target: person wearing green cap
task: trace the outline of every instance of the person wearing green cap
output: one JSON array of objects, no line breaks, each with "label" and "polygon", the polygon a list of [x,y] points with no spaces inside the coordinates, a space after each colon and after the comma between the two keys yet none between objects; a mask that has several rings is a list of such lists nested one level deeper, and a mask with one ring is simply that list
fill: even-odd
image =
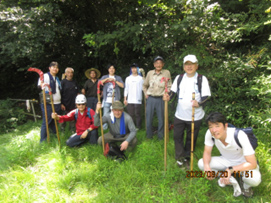
[{"label": "person wearing green cap", "polygon": [[[102,124],[107,123],[109,128],[109,132],[105,134],[104,135],[104,141],[105,143],[114,142],[121,142],[120,146],[120,150],[122,151],[126,150],[129,145],[132,149],[136,146],[137,140],[136,136],[137,130],[131,117],[128,113],[124,112],[124,107],[121,101],[115,101],[112,105],[112,111],[105,114],[102,118],[102,122],[104,123]],[[102,107],[101,103],[97,102],[96,112],[94,116],[94,125],[96,126],[100,126],[100,122],[99,111]],[[98,144],[102,146],[102,137],[100,136],[98,140]]]}]

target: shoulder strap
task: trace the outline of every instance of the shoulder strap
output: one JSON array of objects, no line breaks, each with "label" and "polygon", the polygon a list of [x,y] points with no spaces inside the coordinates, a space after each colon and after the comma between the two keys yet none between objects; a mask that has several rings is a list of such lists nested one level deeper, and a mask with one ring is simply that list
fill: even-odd
[{"label": "shoulder strap", "polygon": [[75,119],[77,122],[78,113],[78,109],[76,109],[75,113],[74,117],[75,115]]},{"label": "shoulder strap", "polygon": [[242,147],[239,141],[238,137],[239,129],[236,128],[234,134],[234,138],[237,144],[241,149]]},{"label": "shoulder strap", "polygon": [[88,107],[87,111],[87,115],[91,120],[91,116],[90,112],[91,108]]},{"label": "shoulder strap", "polygon": [[179,86],[183,78],[184,74],[180,74],[178,79],[177,82],[177,92],[176,92],[178,96],[179,94]]},{"label": "shoulder strap", "polygon": [[202,75],[200,74],[198,74],[197,81],[198,85],[198,89],[201,96],[202,84]]}]

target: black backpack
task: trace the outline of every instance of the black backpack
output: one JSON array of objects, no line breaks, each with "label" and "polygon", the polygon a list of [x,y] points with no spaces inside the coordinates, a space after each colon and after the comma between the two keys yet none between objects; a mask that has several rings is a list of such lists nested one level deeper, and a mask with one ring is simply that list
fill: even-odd
[{"label": "black backpack", "polygon": [[115,160],[122,161],[127,159],[126,154],[125,156],[124,151],[121,151],[119,146],[115,143],[106,143],[107,147],[106,145],[106,148],[109,148],[107,153],[106,155],[107,157]]},{"label": "black backpack", "polygon": [[[202,84],[202,76],[204,75],[198,74],[197,81],[198,89],[201,96]],[[180,74],[180,75],[177,81],[177,92],[176,92],[178,96],[179,92],[179,86],[183,78],[184,74]]]},{"label": "black backpack", "polygon": [[[228,127],[232,128],[236,128],[234,134],[234,138],[237,144],[241,149],[242,147],[239,141],[238,136],[239,130],[242,130],[247,136],[254,150],[256,149],[258,145],[256,136],[255,135],[253,132],[253,128],[252,127],[242,128],[237,128],[233,125],[229,123],[228,122]],[[214,138],[212,136],[212,138],[214,142]]]}]

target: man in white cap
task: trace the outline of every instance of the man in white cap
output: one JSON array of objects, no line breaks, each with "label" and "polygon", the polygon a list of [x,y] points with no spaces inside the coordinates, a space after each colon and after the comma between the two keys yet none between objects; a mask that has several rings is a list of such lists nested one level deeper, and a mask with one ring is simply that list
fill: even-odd
[{"label": "man in white cap", "polygon": [[[170,94],[163,98],[169,100],[169,96],[173,98],[177,92],[178,103],[175,114],[174,123],[174,131],[175,153],[175,158],[179,166],[183,166],[183,163],[188,169],[189,167],[191,149],[191,134],[192,112],[192,107],[196,108],[195,109],[194,120],[194,150],[201,123],[203,118],[205,114],[203,107],[208,99],[211,95],[210,89],[207,78],[197,73],[198,65],[198,61],[195,55],[188,55],[184,57],[183,66],[185,73],[177,76],[176,77],[171,88]],[[184,145],[184,133],[185,129],[187,134],[186,137],[186,142]],[[195,100],[192,100],[192,93],[195,92]]]},{"label": "man in white cap", "polygon": [[61,123],[68,121],[74,121],[75,119],[76,125],[75,123],[76,129],[76,133],[71,136],[67,141],[66,144],[71,147],[79,146],[83,144],[88,142],[91,144],[97,144],[98,134],[97,129],[98,127],[94,125],[94,117],[95,111],[91,109],[86,107],[87,102],[86,97],[82,94],[77,95],[75,102],[77,107],[77,108],[73,110],[66,115],[61,116],[56,113],[52,113],[52,118],[58,120],[60,124]]}]

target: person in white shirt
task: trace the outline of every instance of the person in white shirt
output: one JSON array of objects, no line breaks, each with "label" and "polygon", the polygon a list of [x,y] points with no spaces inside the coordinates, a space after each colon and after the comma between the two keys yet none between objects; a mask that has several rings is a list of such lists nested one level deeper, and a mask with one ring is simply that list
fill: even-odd
[{"label": "person in white shirt", "polygon": [[[184,64],[183,68],[186,73],[181,75],[176,76],[170,91],[169,95],[165,95],[167,100],[171,99],[177,94],[178,103],[175,114],[174,123],[174,132],[175,154],[175,158],[179,166],[183,166],[183,164],[189,169],[190,156],[191,152],[191,134],[192,112],[192,107],[196,108],[195,109],[194,120],[194,147],[193,151],[195,150],[197,138],[202,120],[205,114],[203,107],[208,99],[211,95],[210,89],[207,78],[197,73],[198,65],[198,61],[195,55],[188,55],[184,57],[183,65]],[[184,145],[184,132],[186,129],[186,141]],[[195,100],[192,100],[192,93],[195,92]]]},{"label": "person in white shirt", "polygon": [[132,117],[137,128],[140,129],[141,127],[142,120],[141,115],[142,97],[142,93],[143,83],[144,82],[143,77],[138,74],[139,69],[137,64],[133,63],[130,67],[131,73],[132,74],[125,79],[124,99],[124,103],[126,106],[128,114]]},{"label": "person in white shirt", "polygon": [[[49,90],[46,84],[49,84],[51,88],[52,92],[53,99],[55,111],[56,113],[60,114],[61,108],[61,95],[60,91],[61,89],[61,85],[60,81],[57,76],[56,76],[59,71],[58,63],[56,62],[51,62],[49,66],[49,72],[45,73],[44,76],[44,80],[42,83],[39,79],[38,84],[38,86],[42,88],[42,89],[45,88],[45,92],[49,94]],[[40,137],[41,135],[40,142],[41,142],[45,141],[47,137],[46,128],[46,121],[43,100],[41,97],[41,103],[42,117],[43,119],[41,128],[41,132]],[[48,127],[54,132],[52,133],[56,133],[56,129],[54,121],[51,116],[52,112],[52,109],[51,104],[46,102],[47,115],[48,119]],[[40,97],[42,94],[41,92]]]},{"label": "person in white shirt", "polygon": [[[218,112],[215,112],[208,115],[206,119],[209,128],[205,135],[205,145],[203,154],[203,158],[198,161],[198,167],[207,174],[214,171],[216,175],[218,172],[222,172],[223,176],[219,176],[218,184],[222,187],[226,185],[237,185],[240,190],[239,183],[234,179],[238,176],[242,192],[234,192],[234,196],[238,196],[242,194],[247,197],[250,197],[254,194],[251,187],[255,187],[259,185],[261,181],[261,176],[255,155],[255,152],[251,144],[247,135],[241,130],[238,131],[237,138],[239,140],[241,147],[238,145],[234,137],[235,132],[236,128],[232,128],[228,127],[228,123],[226,123],[226,119],[224,115]],[[211,156],[212,151],[214,144],[222,155],[218,156]],[[217,176],[209,175],[204,175],[210,180]]]}]

